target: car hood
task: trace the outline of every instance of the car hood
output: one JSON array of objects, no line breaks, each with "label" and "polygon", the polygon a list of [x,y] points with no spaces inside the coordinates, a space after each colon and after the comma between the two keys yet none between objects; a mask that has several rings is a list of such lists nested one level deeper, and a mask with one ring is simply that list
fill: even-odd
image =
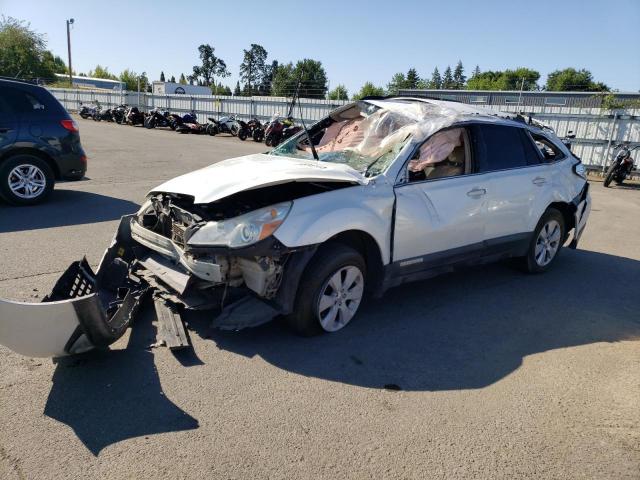
[{"label": "car hood", "polygon": [[346,182],[354,184],[366,184],[366,177],[347,165],[263,154],[253,154],[226,160],[172,179],[153,189],[149,194],[164,192],[192,196],[195,204],[206,204],[226,197],[238,192],[273,185],[292,182]]}]

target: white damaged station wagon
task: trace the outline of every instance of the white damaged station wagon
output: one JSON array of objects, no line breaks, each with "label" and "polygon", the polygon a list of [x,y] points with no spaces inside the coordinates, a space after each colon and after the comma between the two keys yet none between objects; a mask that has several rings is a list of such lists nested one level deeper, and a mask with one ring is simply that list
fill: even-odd
[{"label": "white damaged station wagon", "polygon": [[138,213],[124,217],[95,274],[85,260],[72,264],[41,304],[0,301],[0,343],[28,356],[62,356],[108,345],[125,333],[144,298],[150,295],[175,313],[185,309],[210,309],[214,327],[235,330],[260,324],[280,315],[285,317],[293,329],[304,335],[339,331],[352,321],[367,294],[379,296],[392,287],[466,266],[515,257],[527,272],[543,272],[552,266],[564,244],[575,248],[588,219],[591,203],[583,165],[549,128],[517,115],[500,113],[451,102],[399,97],[372,98],[345,105],[266,154],[256,154],[227,160],[168,181],[151,191]]}]

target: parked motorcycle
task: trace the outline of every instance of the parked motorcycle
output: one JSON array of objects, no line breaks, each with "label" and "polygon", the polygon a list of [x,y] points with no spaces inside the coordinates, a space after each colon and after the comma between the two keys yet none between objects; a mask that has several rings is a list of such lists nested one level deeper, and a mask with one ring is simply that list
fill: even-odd
[{"label": "parked motorcycle", "polygon": [[111,110],[113,121],[119,124],[123,124],[125,121],[125,116],[128,108],[129,108],[127,104],[122,104],[117,107]]},{"label": "parked motorcycle", "polygon": [[265,130],[265,144],[270,147],[274,147],[280,144],[284,140],[292,136],[302,130],[302,127],[295,125],[291,116],[290,116],[283,120],[276,114],[272,118]]},{"label": "parked motorcycle", "polygon": [[192,112],[184,115],[181,117],[182,122],[180,125],[176,126],[175,130],[179,133],[188,133],[199,134],[204,132],[206,128],[205,125],[198,123],[196,114],[193,110]]},{"label": "parked motorcycle", "polygon": [[128,108],[125,117],[125,123],[132,126],[139,125],[143,125],[145,118],[145,114],[138,109],[138,107],[133,106]]},{"label": "parked motorcycle", "polygon": [[149,112],[149,115],[145,118],[144,122],[144,126],[149,129],[152,129],[156,127],[170,127],[172,119],[170,115],[169,111],[161,111],[158,107]]},{"label": "parked motorcycle", "polygon": [[110,109],[102,110],[102,107],[98,104],[95,108],[92,117],[94,121],[109,121],[109,122],[113,121],[112,110]]},{"label": "parked motorcycle", "polygon": [[630,175],[634,167],[634,160],[631,156],[631,152],[640,146],[640,144],[630,149],[628,144],[619,144],[614,149],[614,158],[606,173],[604,184],[605,187],[609,187],[612,181],[615,181],[617,185],[621,185],[626,178]]},{"label": "parked motorcycle", "polygon": [[227,133],[233,136],[237,136],[240,129],[240,125],[233,114],[229,116],[225,116],[217,120],[210,117],[207,119],[211,122],[206,126],[206,132],[210,135],[215,135],[221,133]]},{"label": "parked motorcycle", "polygon": [[89,107],[80,103],[80,109],[78,113],[83,119],[93,118],[96,108],[94,107]]},{"label": "parked motorcycle", "polygon": [[241,120],[237,120],[240,127],[237,135],[240,140],[244,141],[247,137],[252,137],[255,142],[261,142],[264,138],[264,128],[258,119],[254,117],[249,122],[245,122]]}]

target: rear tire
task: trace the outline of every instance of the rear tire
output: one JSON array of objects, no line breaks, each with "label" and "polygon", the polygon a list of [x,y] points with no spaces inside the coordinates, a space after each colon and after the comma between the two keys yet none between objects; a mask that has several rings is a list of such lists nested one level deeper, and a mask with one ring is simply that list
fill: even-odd
[{"label": "rear tire", "polygon": [[9,158],[0,165],[0,197],[12,205],[21,206],[34,205],[43,202],[52,192],[55,181],[53,171],[47,162],[38,157],[26,154],[21,154]]},{"label": "rear tire", "polygon": [[304,271],[297,293],[293,312],[285,318],[295,332],[304,336],[312,336],[327,332],[334,332],[346,327],[355,316],[363,298],[366,279],[366,266],[363,258],[356,250],[338,243],[323,245]]},{"label": "rear tire", "polygon": [[247,138],[247,131],[244,129],[240,129],[237,134],[238,137],[241,141],[245,141]]},{"label": "rear tire", "polygon": [[528,248],[527,255],[521,259],[524,270],[529,273],[542,273],[549,269],[559,255],[566,237],[566,230],[564,218],[561,212],[553,208],[549,208],[542,216],[537,225]]}]

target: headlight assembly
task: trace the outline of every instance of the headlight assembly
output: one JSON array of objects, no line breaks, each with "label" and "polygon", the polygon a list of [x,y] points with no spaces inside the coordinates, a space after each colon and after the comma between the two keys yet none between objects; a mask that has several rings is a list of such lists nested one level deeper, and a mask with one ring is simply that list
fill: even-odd
[{"label": "headlight assembly", "polygon": [[188,245],[199,246],[207,246],[216,245],[236,248],[250,245],[272,235],[284,220],[291,207],[292,202],[284,202],[256,210],[234,218],[216,222],[208,222],[193,234],[188,241]]}]

